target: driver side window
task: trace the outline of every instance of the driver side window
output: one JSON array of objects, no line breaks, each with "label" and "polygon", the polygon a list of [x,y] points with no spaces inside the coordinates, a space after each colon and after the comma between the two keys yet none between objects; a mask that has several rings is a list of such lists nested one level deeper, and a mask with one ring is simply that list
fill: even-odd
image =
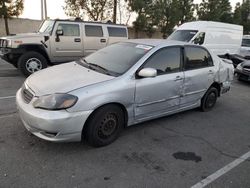
[{"label": "driver side window", "polygon": [[171,73],[178,72],[180,71],[181,63],[181,48],[179,47],[167,47],[169,48],[165,48],[161,49],[151,56],[147,61],[143,68],[153,68],[157,70],[157,75],[161,75]]}]

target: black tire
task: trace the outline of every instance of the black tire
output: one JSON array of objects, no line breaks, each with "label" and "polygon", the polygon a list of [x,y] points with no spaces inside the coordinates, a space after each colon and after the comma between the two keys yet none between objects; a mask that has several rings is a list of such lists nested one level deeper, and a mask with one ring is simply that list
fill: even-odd
[{"label": "black tire", "polygon": [[218,90],[216,88],[212,87],[210,87],[201,100],[201,105],[200,107],[203,112],[206,112],[212,110],[212,109],[215,105],[218,97]]},{"label": "black tire", "polygon": [[105,146],[115,141],[118,137],[124,126],[124,113],[122,109],[119,106],[115,105],[108,105],[100,108],[95,111],[87,122],[86,127],[83,131],[83,136],[88,143],[90,145],[94,147],[100,147]]},{"label": "black tire", "polygon": [[[46,68],[48,63],[45,57],[39,53],[34,51],[30,51],[30,52],[25,53],[19,58],[18,63],[18,68],[21,72],[23,74],[26,76],[28,76],[35,72],[43,69]],[[33,65],[31,64],[33,63]],[[32,65],[32,68],[31,66]]]}]

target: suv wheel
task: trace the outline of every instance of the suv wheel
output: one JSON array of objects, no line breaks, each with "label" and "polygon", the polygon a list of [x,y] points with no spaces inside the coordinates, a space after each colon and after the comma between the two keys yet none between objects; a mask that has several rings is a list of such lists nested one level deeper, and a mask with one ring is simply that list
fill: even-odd
[{"label": "suv wheel", "polygon": [[113,105],[108,105],[100,108],[91,116],[86,125],[87,127],[83,131],[83,139],[85,135],[85,138],[90,145],[95,147],[99,147],[107,145],[111,143],[117,139],[120,133],[124,126],[124,116],[123,111],[119,106]]},{"label": "suv wheel", "polygon": [[201,101],[201,110],[204,112],[210,111],[215,105],[218,97],[218,90],[216,88],[212,87],[210,87],[203,97]]},{"label": "suv wheel", "polygon": [[35,72],[43,69],[47,67],[47,61],[45,57],[39,53],[37,52],[32,51],[24,54],[19,58],[18,63],[18,67],[21,72],[26,76],[28,76]]}]

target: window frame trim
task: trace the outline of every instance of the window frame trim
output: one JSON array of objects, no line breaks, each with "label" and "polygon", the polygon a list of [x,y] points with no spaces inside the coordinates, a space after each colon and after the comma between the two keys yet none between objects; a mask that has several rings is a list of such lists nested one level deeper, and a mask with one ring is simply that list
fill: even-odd
[{"label": "window frame trim", "polygon": [[[197,45],[198,46],[190,45],[184,45],[183,52],[183,71],[191,71],[196,70],[207,68],[212,67],[214,67],[214,62],[213,58],[211,54],[205,47]],[[186,67],[187,60],[186,49],[188,47],[197,48],[205,50],[210,56],[212,61],[212,65],[211,65],[204,67],[197,68],[193,69],[189,69],[187,70]]]},{"label": "window frame trim", "polygon": [[74,35],[62,35],[59,37],[81,37],[81,31],[80,24],[74,23],[69,23],[59,22],[56,27],[55,32],[57,31],[60,24],[63,25],[77,25],[79,30],[79,35],[78,36]]},{"label": "window frame trim", "polygon": [[180,48],[180,66],[179,71],[166,73],[164,74],[157,75],[156,77],[163,76],[176,73],[183,72],[184,64],[184,46],[180,45],[174,45],[170,46],[165,46],[161,48],[160,48],[148,57],[143,63],[136,71],[135,74],[135,78],[138,79],[142,79],[142,78],[138,76],[139,71],[143,69],[144,66],[149,60],[150,59],[157,53],[162,50],[170,48],[176,48],[176,47]]},{"label": "window frame trim", "polygon": [[[104,37],[104,30],[102,25],[98,25],[88,24],[84,24],[84,33],[85,37],[93,37],[100,38]],[[86,26],[95,27],[100,27],[102,32],[102,36],[91,36],[87,35],[86,30]]]}]

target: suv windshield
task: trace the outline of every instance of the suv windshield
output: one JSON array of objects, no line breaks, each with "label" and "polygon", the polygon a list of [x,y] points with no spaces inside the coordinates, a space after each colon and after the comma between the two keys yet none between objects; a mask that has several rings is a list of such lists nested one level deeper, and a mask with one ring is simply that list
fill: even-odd
[{"label": "suv windshield", "polygon": [[55,21],[49,20],[45,20],[47,21],[44,21],[39,30],[39,33],[46,33],[51,34]]},{"label": "suv windshield", "polygon": [[198,31],[196,30],[177,30],[168,37],[169,40],[175,40],[179,41],[188,42],[195,36]]},{"label": "suv windshield", "polygon": [[150,50],[154,47],[146,45],[141,44],[129,43],[116,43],[100,50],[88,56],[84,59],[83,63],[87,64],[89,68],[93,68],[94,70],[114,76],[118,76],[124,73],[129,69],[141,58]]},{"label": "suv windshield", "polygon": [[250,39],[243,39],[242,42],[242,46],[246,47],[250,47]]}]

